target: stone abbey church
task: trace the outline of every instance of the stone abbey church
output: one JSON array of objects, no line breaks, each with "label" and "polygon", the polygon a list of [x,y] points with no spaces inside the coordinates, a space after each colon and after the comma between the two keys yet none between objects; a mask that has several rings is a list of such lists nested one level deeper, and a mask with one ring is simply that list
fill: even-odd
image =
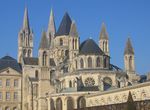
[{"label": "stone abbey church", "polygon": [[27,7],[24,14],[23,25],[21,29],[18,34],[18,61],[10,56],[5,56],[0,59],[0,110],[72,110],[76,109],[77,110],[88,107],[101,106],[105,106],[109,105],[125,103],[128,99],[129,92],[130,93],[134,101],[141,101],[150,100],[150,74],[142,75],[137,74],[135,68],[134,49],[129,38],[127,40],[124,52],[124,70],[115,65],[110,62],[109,41],[109,37],[104,23],[102,23],[100,34],[97,38],[99,41],[99,45],[93,40],[89,38],[86,40],[80,43],[80,36],[79,36],[76,24],[70,17],[68,13],[65,13],[59,27],[57,31],[55,27],[55,23],[54,14],[52,10],[51,10],[49,22],[47,30],[42,32],[41,39],[38,50],[38,57],[33,56],[34,40],[33,30],[30,28]]}]

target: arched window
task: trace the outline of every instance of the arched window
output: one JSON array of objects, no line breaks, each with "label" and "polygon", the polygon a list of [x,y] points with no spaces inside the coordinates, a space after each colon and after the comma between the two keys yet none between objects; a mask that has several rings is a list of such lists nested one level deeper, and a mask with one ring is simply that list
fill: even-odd
[{"label": "arched window", "polygon": [[24,58],[26,55],[26,50],[24,48],[23,53]]},{"label": "arched window", "polygon": [[67,50],[65,50],[65,56],[68,56],[69,55],[69,51]]},{"label": "arched window", "polygon": [[56,101],[56,110],[63,110],[62,107],[62,102],[61,98],[58,98]]},{"label": "arched window", "polygon": [[100,67],[100,57],[97,57],[96,62],[96,67]]},{"label": "arched window", "polygon": [[36,70],[35,73],[35,78],[39,78],[38,70]]},{"label": "arched window", "polygon": [[63,46],[63,39],[61,37],[60,42],[60,46]]},{"label": "arched window", "polygon": [[80,60],[80,68],[84,68],[84,62],[82,58]]},{"label": "arched window", "polygon": [[72,98],[70,96],[67,100],[67,110],[73,110],[74,108],[74,102]]},{"label": "arched window", "polygon": [[105,51],[107,52],[108,51],[107,48],[107,40],[105,43]]},{"label": "arched window", "polygon": [[31,50],[28,50],[28,57],[31,57]]},{"label": "arched window", "polygon": [[90,56],[88,59],[88,68],[92,68],[92,58]]},{"label": "arched window", "polygon": [[70,79],[69,83],[69,87],[72,88],[72,81]]},{"label": "arched window", "polygon": [[46,58],[47,60],[47,54],[45,50],[43,53],[43,60],[42,65],[45,66],[46,66],[47,62]]},{"label": "arched window", "polygon": [[106,51],[104,50],[105,46],[105,42],[103,40],[103,51]]},{"label": "arched window", "polygon": [[74,42],[75,42],[73,38],[72,42],[73,50],[75,47],[74,46]]},{"label": "arched window", "polygon": [[111,78],[107,77],[106,76],[103,80],[104,88],[104,90],[108,90],[112,85],[112,81]]},{"label": "arched window", "polygon": [[75,49],[77,49],[77,39],[75,39]]},{"label": "arched window", "polygon": [[107,66],[107,58],[105,56],[104,61],[104,68],[108,67]]},{"label": "arched window", "polygon": [[130,56],[129,59],[129,70],[133,71],[132,70],[132,56]]},{"label": "arched window", "polygon": [[77,101],[77,106],[78,110],[80,108],[85,108],[86,106],[86,101],[84,97],[79,97]]},{"label": "arched window", "polygon": [[55,110],[54,104],[54,100],[52,99],[50,99],[50,110]]}]

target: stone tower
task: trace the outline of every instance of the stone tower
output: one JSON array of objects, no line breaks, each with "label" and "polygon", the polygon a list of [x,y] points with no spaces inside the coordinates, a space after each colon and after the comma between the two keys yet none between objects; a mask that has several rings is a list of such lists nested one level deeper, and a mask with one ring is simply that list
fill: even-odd
[{"label": "stone tower", "polygon": [[75,62],[73,62],[73,60],[77,55],[79,52],[79,37],[75,22],[73,21],[71,25],[71,27],[69,35],[69,57],[71,66],[69,67],[71,67],[70,70],[74,70],[72,69],[76,67],[76,65],[72,65],[77,63]]},{"label": "stone tower", "polygon": [[28,15],[28,11],[26,7],[25,10],[24,15],[23,26],[20,31],[18,35],[18,62],[21,63],[22,63],[22,59],[25,57],[32,57],[33,55],[33,32],[30,28]]},{"label": "stone tower", "polygon": [[134,50],[131,43],[130,38],[128,38],[125,49],[124,54],[124,59],[125,71],[130,74],[131,73],[135,73],[135,65],[134,54]]},{"label": "stone tower", "polygon": [[105,24],[103,22],[102,27],[99,38],[99,46],[104,53],[109,56],[110,55],[109,48],[109,42],[108,33],[107,33]]},{"label": "stone tower", "polygon": [[73,21],[71,25],[71,27],[69,35],[70,36],[69,39],[69,50],[70,56],[69,54],[70,59],[72,59],[78,54],[79,50],[79,37],[76,26],[75,22]]},{"label": "stone tower", "polygon": [[54,41],[55,34],[56,32],[55,23],[53,10],[51,9],[49,21],[47,32],[47,35],[49,43],[50,48],[53,48],[54,44],[53,45]]},{"label": "stone tower", "polygon": [[44,31],[43,31],[41,40],[39,48],[39,54],[38,56],[40,69],[39,80],[39,94],[38,99],[39,97],[38,103],[39,103],[38,107],[39,109],[37,110],[46,110],[47,108],[47,103],[46,96],[50,90],[50,79],[49,64],[49,44],[47,38],[46,32]]}]

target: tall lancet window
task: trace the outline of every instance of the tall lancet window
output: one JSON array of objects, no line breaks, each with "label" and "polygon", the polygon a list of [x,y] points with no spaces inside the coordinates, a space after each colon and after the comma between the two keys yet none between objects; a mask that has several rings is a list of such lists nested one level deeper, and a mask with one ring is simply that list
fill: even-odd
[{"label": "tall lancet window", "polygon": [[56,110],[62,110],[62,102],[61,98],[58,98],[56,101]]},{"label": "tall lancet window", "polygon": [[47,62],[46,58],[47,60],[47,54],[45,50],[43,53],[43,57],[42,61],[43,59],[42,65],[45,66],[46,66]]},{"label": "tall lancet window", "polygon": [[84,68],[84,63],[82,57],[80,60],[80,68]]},{"label": "tall lancet window", "polygon": [[31,50],[28,50],[28,57],[31,57]]},{"label": "tall lancet window", "polygon": [[107,40],[105,43],[105,51],[108,52],[107,47]]},{"label": "tall lancet window", "polygon": [[90,56],[88,59],[88,68],[92,68],[92,58]]},{"label": "tall lancet window", "polygon": [[132,56],[130,56],[129,59],[129,70],[133,71],[132,70]]},{"label": "tall lancet window", "polygon": [[96,67],[100,67],[100,57],[97,57],[96,62]]}]

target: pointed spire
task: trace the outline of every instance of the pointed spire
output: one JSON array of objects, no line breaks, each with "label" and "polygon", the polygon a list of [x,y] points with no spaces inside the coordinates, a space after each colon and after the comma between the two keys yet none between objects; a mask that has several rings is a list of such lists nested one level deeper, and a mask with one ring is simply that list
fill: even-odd
[{"label": "pointed spire", "polygon": [[102,28],[100,34],[100,39],[107,39],[108,41],[108,34],[106,30],[106,27],[104,23],[102,23]]},{"label": "pointed spire", "polygon": [[73,21],[71,25],[71,27],[69,35],[72,37],[78,37],[78,34],[75,22]]},{"label": "pointed spire", "polygon": [[56,36],[67,35],[69,35],[70,30],[72,21],[68,13],[66,12],[64,15],[58,30],[56,34]]},{"label": "pointed spire", "polygon": [[29,29],[30,31],[29,21],[28,14],[28,10],[29,9],[25,8],[24,16],[23,25],[23,29]]},{"label": "pointed spire", "polygon": [[51,9],[49,21],[48,28],[47,32],[50,33],[51,33],[52,37],[54,37],[56,30],[55,25],[54,14],[52,9]]},{"label": "pointed spire", "polygon": [[49,47],[48,41],[47,38],[45,30],[44,32],[43,30],[42,35],[42,36],[40,44],[39,49],[48,49]]},{"label": "pointed spire", "polygon": [[128,38],[125,49],[124,54],[134,54],[134,50],[131,43],[130,38]]}]

